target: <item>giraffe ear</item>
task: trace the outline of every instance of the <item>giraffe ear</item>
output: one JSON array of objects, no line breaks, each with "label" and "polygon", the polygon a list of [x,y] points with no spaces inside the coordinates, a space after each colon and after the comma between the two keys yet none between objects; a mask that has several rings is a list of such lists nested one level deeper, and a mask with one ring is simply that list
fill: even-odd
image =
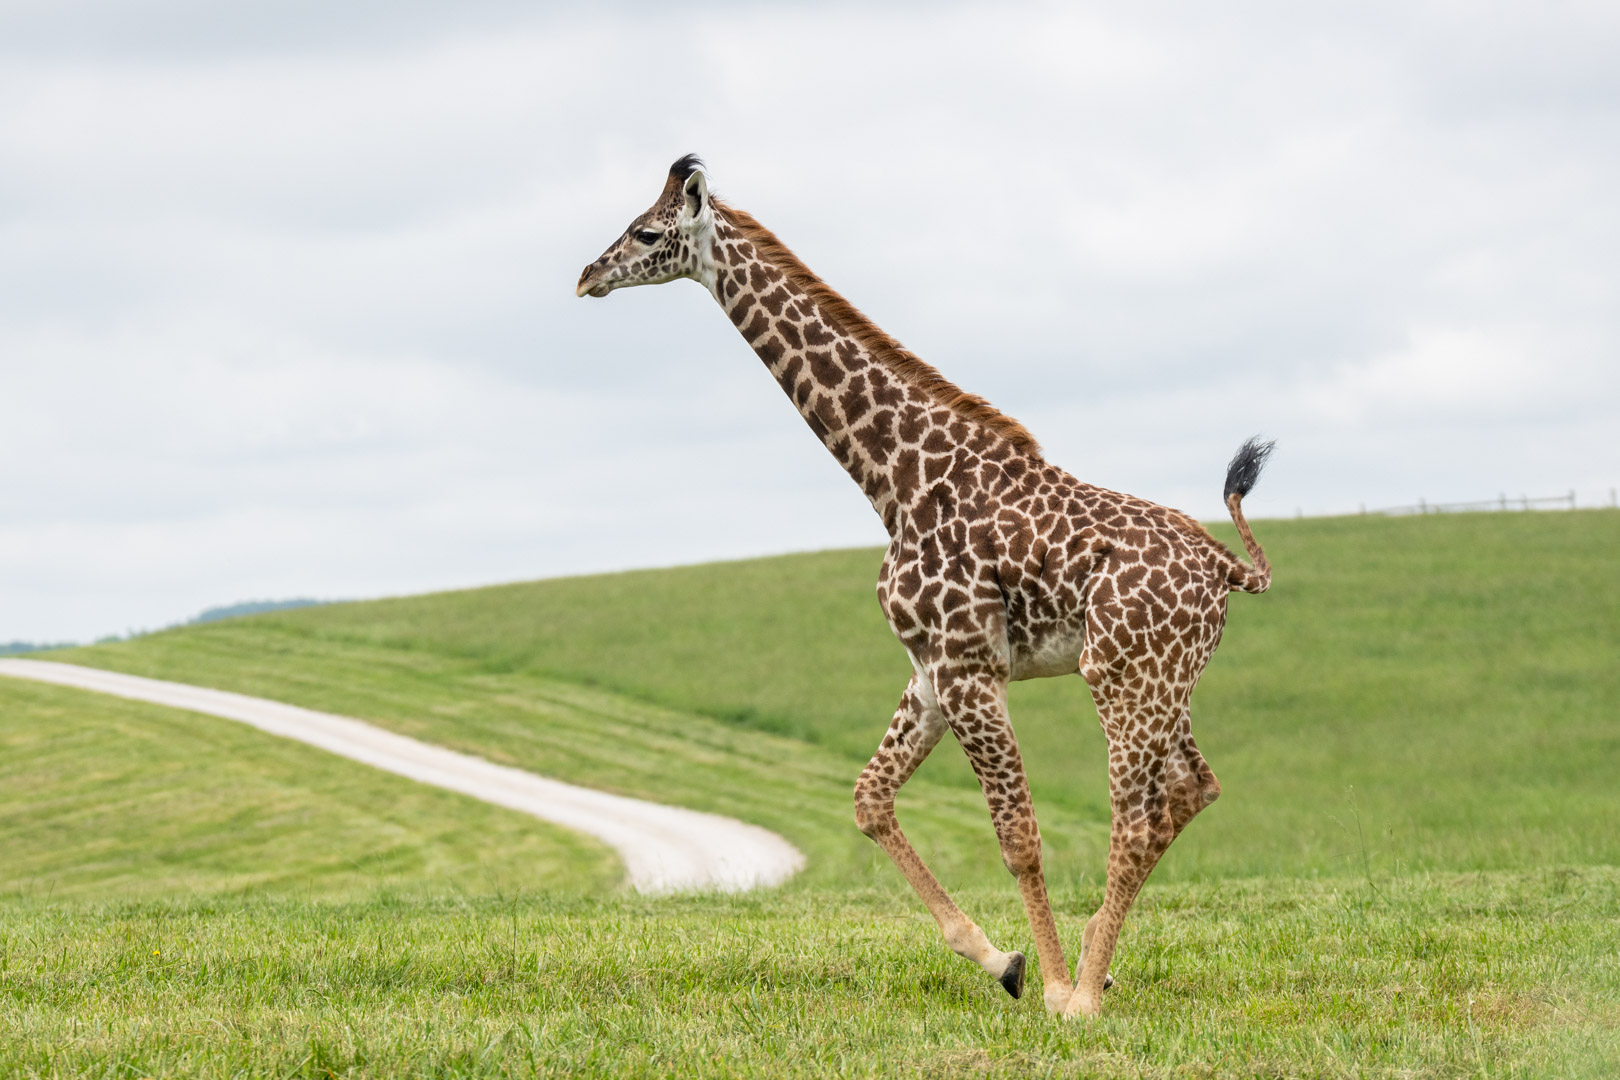
[{"label": "giraffe ear", "polygon": [[683,185],[684,203],[683,217],[689,220],[699,218],[706,208],[708,201],[705,174],[699,170],[692,172]]}]

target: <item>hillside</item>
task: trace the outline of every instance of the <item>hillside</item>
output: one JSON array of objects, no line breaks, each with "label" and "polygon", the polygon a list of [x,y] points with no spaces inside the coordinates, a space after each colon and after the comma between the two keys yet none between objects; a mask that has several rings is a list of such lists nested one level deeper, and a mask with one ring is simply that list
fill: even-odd
[{"label": "hillside", "polygon": [[481,895],[542,890],[606,892],[621,876],[613,854],[586,837],[535,822],[532,818],[412,782],[238,725],[197,714],[9,678],[0,680],[0,900],[250,895],[336,898],[379,895]]},{"label": "hillside", "polygon": [[[1620,861],[1620,728],[1620,618],[1620,513],[1596,512],[1264,521],[1256,527],[1277,571],[1268,595],[1233,597],[1227,635],[1194,700],[1194,729],[1227,794],[1167,857],[1160,878],[1480,868]],[[408,733],[575,781],[734,814],[778,828],[822,858],[811,880],[831,880],[871,867],[871,850],[849,825],[848,788],[885,726],[909,667],[883,623],[872,592],[879,552],[861,549],[569,579],[289,611],[196,626],[60,654],[80,663],[240,690],[372,719]],[[1011,703],[1059,881],[1095,875],[1106,813],[1102,742],[1083,683],[1070,678],[1015,685]],[[963,861],[963,873],[998,872],[963,757],[946,743],[901,797],[920,846]],[[936,811],[955,824],[945,835],[920,823]]]}]

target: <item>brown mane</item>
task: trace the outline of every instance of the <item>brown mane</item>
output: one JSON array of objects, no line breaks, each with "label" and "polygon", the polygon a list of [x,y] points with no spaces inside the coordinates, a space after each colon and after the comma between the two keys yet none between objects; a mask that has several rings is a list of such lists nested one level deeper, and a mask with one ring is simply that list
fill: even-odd
[{"label": "brown mane", "polygon": [[1035,460],[1044,460],[1038,443],[1022,424],[998,410],[982,397],[963,391],[933,367],[892,338],[803,264],[789,248],[748,213],[710,199],[716,213],[742,235],[769,261],[810,297],[822,313],[859,344],[879,364],[961,418],[987,428]]}]

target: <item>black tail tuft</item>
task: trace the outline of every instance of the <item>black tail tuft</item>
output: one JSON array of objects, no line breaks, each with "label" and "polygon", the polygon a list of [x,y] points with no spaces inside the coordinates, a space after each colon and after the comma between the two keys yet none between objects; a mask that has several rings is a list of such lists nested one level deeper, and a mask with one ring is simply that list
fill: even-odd
[{"label": "black tail tuft", "polygon": [[704,168],[704,162],[695,154],[687,154],[675,162],[670,169],[670,175],[683,182],[689,178],[694,171]]},{"label": "black tail tuft", "polygon": [[1275,447],[1275,441],[1263,441],[1257,436],[1249,439],[1241,446],[1229,464],[1222,498],[1230,498],[1234,493],[1246,497],[1258,479],[1269,456]]}]

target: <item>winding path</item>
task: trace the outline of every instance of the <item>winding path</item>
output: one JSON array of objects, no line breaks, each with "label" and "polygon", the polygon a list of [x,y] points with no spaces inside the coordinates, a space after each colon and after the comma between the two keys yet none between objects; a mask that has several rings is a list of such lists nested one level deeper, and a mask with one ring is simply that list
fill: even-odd
[{"label": "winding path", "polygon": [[61,663],[23,659],[0,659],[0,675],[52,683],[182,709],[245,723],[270,734],[290,738],[401,776],[525,813],[599,839],[615,850],[626,866],[631,887],[643,893],[701,890],[741,891],[783,883],[806,864],[803,854],[777,834],[730,818],[582,788],[406,737],[358,720],[235,693]]}]

